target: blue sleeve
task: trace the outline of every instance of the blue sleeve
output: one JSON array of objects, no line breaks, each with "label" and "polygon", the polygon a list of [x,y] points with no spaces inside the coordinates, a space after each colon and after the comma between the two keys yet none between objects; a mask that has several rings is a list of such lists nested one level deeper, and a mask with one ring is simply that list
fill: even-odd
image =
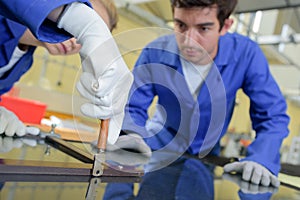
[{"label": "blue sleeve", "polygon": [[[20,39],[24,33],[27,28],[21,24],[6,18],[0,15],[0,36],[1,34],[0,41],[0,68],[7,65],[11,58],[14,51],[18,44]],[[0,95],[4,94],[12,88],[15,82],[17,82],[24,73],[28,71],[32,64],[33,60],[32,56],[36,47],[30,47],[28,50],[12,68],[8,71],[3,74],[0,78]]]},{"label": "blue sleeve", "polygon": [[153,86],[151,79],[151,72],[149,68],[146,63],[149,63],[148,57],[149,53],[147,49],[144,49],[136,63],[133,72],[134,77],[134,81],[131,88],[127,104],[125,110],[125,116],[122,129],[124,131],[126,131],[138,133],[144,136],[148,133],[145,128],[146,121],[148,120],[148,115],[147,111],[154,98],[155,94]]},{"label": "blue sleeve", "polygon": [[283,139],[287,136],[289,132],[288,128],[289,118],[286,113],[287,106],[284,98],[277,84],[269,71],[269,67],[266,59],[259,47],[256,45],[253,51],[247,55],[249,59],[248,68],[243,86],[243,90],[250,97],[250,115],[252,122],[252,127],[256,134],[256,138],[248,148],[247,151],[247,156],[244,160],[251,160],[259,163],[263,165],[276,175],[277,175],[280,169],[280,150]]},{"label": "blue sleeve", "polygon": [[47,17],[51,11],[63,5],[71,3],[77,1],[86,3],[89,0],[55,0],[47,1],[29,0],[23,1],[25,0],[0,0],[0,14],[10,19],[20,23],[28,27],[31,31],[39,40],[47,42],[52,43],[60,42],[70,38],[71,36],[70,34],[61,29],[57,28],[56,23],[53,22],[47,19]]},{"label": "blue sleeve", "polygon": [[0,15],[0,36],[1,34],[0,41],[0,67],[7,65],[15,49],[19,42],[19,40],[24,33],[26,29],[26,27],[20,24],[6,18]]}]

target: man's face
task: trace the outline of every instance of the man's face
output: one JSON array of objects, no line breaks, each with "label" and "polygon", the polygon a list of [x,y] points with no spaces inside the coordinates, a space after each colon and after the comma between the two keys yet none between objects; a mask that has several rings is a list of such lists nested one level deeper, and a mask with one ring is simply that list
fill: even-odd
[{"label": "man's face", "polygon": [[217,53],[218,49],[218,41],[220,36],[225,33],[220,30],[220,26],[219,22],[217,18],[217,8],[211,8],[196,7],[192,8],[174,8],[174,19],[175,25],[174,30],[176,34],[176,38],[179,49],[181,53],[185,58],[187,60],[197,65],[204,65],[210,63],[215,57]]}]

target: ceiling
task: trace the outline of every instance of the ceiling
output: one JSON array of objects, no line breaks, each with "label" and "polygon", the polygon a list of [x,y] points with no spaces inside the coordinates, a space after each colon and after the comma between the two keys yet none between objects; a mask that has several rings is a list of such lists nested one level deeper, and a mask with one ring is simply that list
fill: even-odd
[{"label": "ceiling", "polygon": [[258,10],[266,10],[275,9],[290,8],[299,7],[300,5],[300,0],[239,0],[236,10],[237,13],[246,12],[254,12]]},{"label": "ceiling", "polygon": [[[126,10],[125,12],[121,11],[123,16],[124,15],[131,12],[136,14],[144,20],[150,22],[155,23],[159,23],[156,25],[162,25],[161,23],[165,23],[172,20],[172,14],[170,6],[170,0],[114,0],[117,6],[121,10]],[[300,0],[239,0],[235,12],[237,13],[254,12],[260,10],[267,10],[276,9],[291,8],[300,7]]]}]

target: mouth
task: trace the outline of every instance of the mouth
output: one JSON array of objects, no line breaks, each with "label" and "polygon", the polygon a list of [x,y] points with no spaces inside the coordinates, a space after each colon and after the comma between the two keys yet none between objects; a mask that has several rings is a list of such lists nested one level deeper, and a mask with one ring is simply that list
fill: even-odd
[{"label": "mouth", "polygon": [[202,50],[194,48],[189,47],[187,48],[183,48],[183,52],[182,50],[183,54],[184,54],[188,56],[196,56],[200,54],[201,54]]}]

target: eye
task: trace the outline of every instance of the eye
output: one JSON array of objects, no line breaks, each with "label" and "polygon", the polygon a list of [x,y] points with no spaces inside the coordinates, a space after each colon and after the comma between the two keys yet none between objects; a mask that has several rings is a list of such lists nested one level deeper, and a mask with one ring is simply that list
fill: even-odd
[{"label": "eye", "polygon": [[201,27],[199,27],[199,31],[204,32],[209,31],[211,29],[209,27],[203,26]]},{"label": "eye", "polygon": [[186,29],[186,25],[183,23],[179,22],[175,22],[175,28],[176,26],[178,30],[183,31]]}]

